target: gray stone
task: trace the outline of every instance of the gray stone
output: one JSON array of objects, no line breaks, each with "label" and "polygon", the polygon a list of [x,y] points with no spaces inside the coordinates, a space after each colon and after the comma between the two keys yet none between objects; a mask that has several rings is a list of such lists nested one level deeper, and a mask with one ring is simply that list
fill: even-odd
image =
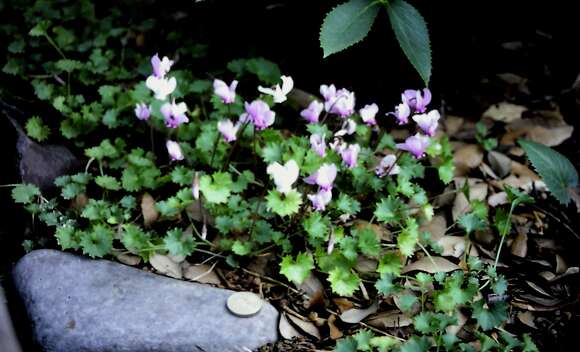
[{"label": "gray stone", "polygon": [[32,322],[35,338],[49,352],[88,351],[158,352],[171,351],[247,351],[277,340],[278,311],[267,302],[258,314],[249,318],[239,318],[227,311],[226,300],[234,291],[176,280],[104,260],[94,260],[54,250],[37,250],[28,254],[19,261],[13,271],[14,284],[22,299]]}]

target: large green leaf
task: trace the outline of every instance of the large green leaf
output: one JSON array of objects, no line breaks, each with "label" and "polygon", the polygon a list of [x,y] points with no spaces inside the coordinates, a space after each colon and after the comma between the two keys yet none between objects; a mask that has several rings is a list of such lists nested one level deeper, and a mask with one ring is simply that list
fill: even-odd
[{"label": "large green leaf", "polygon": [[320,31],[320,43],[323,50],[323,57],[325,58],[332,54],[339,52],[355,44],[365,38],[370,30],[379,10],[378,2],[370,0],[351,0],[334,8],[325,18]]},{"label": "large green leaf", "polygon": [[415,68],[427,86],[428,85],[432,70],[430,41],[426,23],[422,16],[413,6],[402,0],[395,0],[390,2],[386,6],[392,27],[396,37],[403,51],[411,63]]},{"label": "large green leaf", "polygon": [[547,187],[554,197],[561,203],[565,205],[570,201],[569,189],[578,186],[578,173],[570,161],[563,155],[551,148],[541,144],[527,140],[519,140],[519,143],[523,148],[532,164],[544,181]]}]

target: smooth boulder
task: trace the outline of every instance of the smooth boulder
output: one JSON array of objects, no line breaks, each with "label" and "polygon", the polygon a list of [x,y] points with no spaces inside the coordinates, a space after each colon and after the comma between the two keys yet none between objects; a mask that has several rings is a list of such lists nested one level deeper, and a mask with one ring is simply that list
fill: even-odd
[{"label": "smooth boulder", "polygon": [[226,307],[226,300],[234,291],[172,279],[106,260],[94,260],[54,250],[37,250],[26,255],[16,265],[13,272],[14,284],[24,303],[33,326],[33,332],[39,344],[48,352],[79,351],[93,352],[108,351],[140,352],[153,351],[162,352],[193,351],[247,351],[277,340],[278,311],[266,302],[259,313],[252,317],[242,318],[231,314]]}]

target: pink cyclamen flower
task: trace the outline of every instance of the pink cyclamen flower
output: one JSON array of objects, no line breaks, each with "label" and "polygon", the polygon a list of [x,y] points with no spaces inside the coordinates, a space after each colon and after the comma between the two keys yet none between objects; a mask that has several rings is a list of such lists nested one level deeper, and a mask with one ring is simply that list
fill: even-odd
[{"label": "pink cyclamen flower", "polygon": [[396,155],[390,154],[381,159],[375,170],[375,172],[378,177],[382,177],[386,175],[397,175],[400,171],[400,167],[394,163],[396,163]]},{"label": "pink cyclamen flower", "polygon": [[147,121],[150,117],[151,113],[151,110],[149,106],[148,106],[144,103],[137,103],[135,109],[135,114],[138,119],[143,121]]},{"label": "pink cyclamen flower", "polygon": [[357,163],[358,155],[360,151],[360,146],[357,144],[352,144],[344,148],[340,151],[341,156],[344,163],[348,168],[352,168],[356,167]]},{"label": "pink cyclamen flower", "polygon": [[376,119],[375,118],[378,111],[379,110],[377,104],[373,103],[374,104],[369,104],[365,105],[362,109],[359,110],[359,113],[364,123],[370,126],[377,125]]},{"label": "pink cyclamen flower", "polygon": [[182,124],[189,122],[189,120],[185,113],[187,112],[187,105],[183,102],[176,104],[174,99],[171,103],[167,102],[160,108],[161,112],[165,119],[165,123],[166,127],[171,128],[176,128]]},{"label": "pink cyclamen flower", "polygon": [[351,115],[354,113],[355,105],[355,97],[354,92],[351,92],[345,89],[340,89],[333,98],[325,103],[325,107],[329,112],[337,114],[343,118]]},{"label": "pink cyclamen flower", "polygon": [[236,93],[235,91],[238,84],[238,80],[233,80],[229,87],[223,80],[215,79],[213,83],[214,93],[221,99],[223,103],[227,104],[231,104],[235,101]]},{"label": "pink cyclamen flower", "polygon": [[416,115],[412,118],[423,131],[427,136],[433,136],[438,126],[438,122],[440,118],[440,114],[437,110],[433,110],[426,114],[420,114]]},{"label": "pink cyclamen flower", "polygon": [[329,163],[321,165],[319,169],[314,173],[305,179],[305,182],[309,184],[317,184],[321,189],[326,190],[331,190],[333,186],[333,183],[336,178],[337,174],[337,168],[335,164]]},{"label": "pink cyclamen flower", "polygon": [[396,144],[396,147],[401,150],[407,151],[414,155],[414,157],[418,159],[424,156],[426,148],[430,145],[430,141],[429,137],[419,134],[421,133],[416,133],[416,134],[407,138],[404,143],[400,143]]},{"label": "pink cyclamen flower", "polygon": [[275,119],[275,112],[271,111],[269,106],[264,101],[260,100],[254,100],[251,104],[246,102],[245,105],[245,109],[246,113],[242,114],[241,121],[244,122],[248,119],[253,123],[258,130],[262,130],[270,126],[274,123]]},{"label": "pink cyclamen flower", "polygon": [[166,74],[170,71],[172,65],[173,65],[174,61],[171,60],[166,56],[165,55],[161,61],[157,53],[151,58],[151,62],[153,70],[153,76],[157,77],[158,78],[164,78]]},{"label": "pink cyclamen flower", "polygon": [[310,137],[310,144],[312,149],[321,157],[325,157],[326,153],[326,149],[325,136],[324,134],[312,134]]},{"label": "pink cyclamen flower", "polygon": [[185,159],[181,148],[178,142],[168,140],[166,143],[166,147],[172,161],[181,160]]},{"label": "pink cyclamen flower", "polygon": [[414,112],[425,113],[427,105],[431,102],[432,96],[430,90],[427,88],[425,88],[422,95],[420,90],[405,90],[403,94],[403,102],[406,102]]},{"label": "pink cyclamen flower", "polygon": [[308,199],[311,200],[313,208],[318,211],[324,211],[326,207],[330,202],[332,198],[332,194],[331,190],[325,190],[321,189],[315,194],[313,194],[307,195]]},{"label": "pink cyclamen flower", "polygon": [[222,120],[217,123],[217,128],[224,138],[227,143],[231,142],[236,140],[236,136],[239,128],[239,123],[234,124],[231,120],[227,119],[228,120]]},{"label": "pink cyclamen flower", "polygon": [[320,93],[324,98],[327,102],[331,100],[335,97],[337,92],[336,87],[332,84],[330,85],[321,85],[320,88]]},{"label": "pink cyclamen flower", "polygon": [[[402,103],[397,105],[395,108],[395,112],[391,112],[386,115],[391,115],[395,116],[399,125],[407,124],[411,111],[410,106],[406,103],[408,102],[403,101]],[[404,99],[404,94],[403,97]]]},{"label": "pink cyclamen flower", "polygon": [[301,111],[300,115],[310,123],[318,123],[320,114],[324,108],[324,104],[323,103],[316,100],[314,100],[309,104],[308,108]]}]

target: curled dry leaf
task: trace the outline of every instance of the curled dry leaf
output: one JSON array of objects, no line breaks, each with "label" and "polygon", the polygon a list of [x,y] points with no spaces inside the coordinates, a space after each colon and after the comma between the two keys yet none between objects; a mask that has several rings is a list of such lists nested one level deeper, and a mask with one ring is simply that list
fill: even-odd
[{"label": "curled dry leaf", "polygon": [[318,329],[315,325],[315,324],[309,321],[305,321],[299,318],[289,314],[287,317],[290,322],[291,323],[302,332],[303,332],[317,339],[321,339],[320,333]]},{"label": "curled dry leaf", "polygon": [[332,314],[328,319],[327,322],[331,339],[336,340],[344,336],[341,330],[337,328],[335,324],[334,323],[336,319],[336,315]]},{"label": "curled dry leaf", "polygon": [[206,284],[219,285],[221,284],[221,280],[211,266],[206,264],[199,264],[195,265],[184,265],[183,275],[185,279],[202,283]]},{"label": "curled dry leaf", "polygon": [[139,265],[141,261],[141,257],[135,255],[118,252],[116,252],[116,251],[112,253],[118,261],[126,265],[133,266]]},{"label": "curled dry leaf", "polygon": [[486,176],[488,176],[496,180],[500,178],[490,166],[489,166],[484,162],[482,162],[479,167],[480,171]]},{"label": "curled dry leaf", "polygon": [[515,239],[511,244],[510,248],[510,252],[514,255],[523,258],[525,258],[527,254],[528,246],[527,244],[528,238],[527,234],[528,230],[521,226],[516,227],[518,233]]},{"label": "curled dry leaf", "polygon": [[296,337],[303,337],[303,335],[290,324],[287,318],[286,313],[281,313],[280,318],[278,329],[281,336],[285,339],[290,340]]},{"label": "curled dry leaf", "polygon": [[490,118],[496,121],[499,121],[507,123],[520,119],[523,112],[527,110],[527,108],[523,106],[510,103],[504,101],[497,104],[491,106],[484,112],[482,116]]},{"label": "curled dry leaf", "polygon": [[496,207],[499,205],[503,205],[508,203],[507,193],[503,191],[490,195],[488,198],[488,205],[491,207]]},{"label": "curled dry leaf", "polygon": [[159,217],[159,213],[155,206],[155,201],[153,197],[148,193],[144,193],[141,200],[141,207],[143,218],[144,226],[147,227],[151,226],[155,222],[156,222]]},{"label": "curled dry leaf", "polygon": [[472,169],[478,167],[483,160],[483,151],[479,145],[473,144],[467,144],[458,147],[454,153],[454,163],[456,167],[460,174],[464,173],[467,170]]},{"label": "curled dry leaf", "polygon": [[566,263],[562,257],[558,254],[556,254],[556,272],[557,274],[561,274],[565,272],[568,268],[567,264]]},{"label": "curled dry leaf", "polygon": [[369,318],[366,322],[369,325],[380,329],[389,328],[393,328],[410,326],[414,322],[407,315],[403,314],[398,310],[392,310],[390,311],[382,312]]},{"label": "curled dry leaf", "polygon": [[533,313],[529,311],[526,311],[522,312],[518,312],[517,317],[519,321],[528,326],[534,329],[536,329],[535,321],[534,323],[535,318]]},{"label": "curled dry leaf", "polygon": [[512,166],[512,161],[509,157],[504,154],[494,151],[488,152],[487,158],[492,168],[501,179],[506,176],[511,172]]},{"label": "curled dry leaf", "polygon": [[372,305],[364,309],[360,309],[356,308],[350,309],[344,312],[340,315],[340,319],[344,322],[353,324],[358,323],[363,320],[368,316],[375,313],[378,309],[378,303],[374,302]]},{"label": "curled dry leaf", "polygon": [[474,246],[471,246],[469,239],[462,236],[445,236],[440,239],[436,242],[443,248],[442,256],[452,256],[458,258],[464,254],[467,245],[470,249],[470,256],[477,256],[477,251]]},{"label": "curled dry leaf", "polygon": [[413,271],[421,271],[433,274],[439,272],[449,272],[460,269],[457,265],[446,259],[442,257],[436,256],[426,256],[414,262],[407,265],[402,269],[401,273],[405,273]]},{"label": "curled dry leaf", "polygon": [[178,279],[182,279],[182,271],[180,265],[171,260],[168,256],[158,254],[154,254],[149,260],[151,265],[155,270],[164,275]]},{"label": "curled dry leaf", "polygon": [[488,191],[488,187],[486,183],[481,182],[477,179],[456,178],[455,180],[457,189],[461,189],[466,179],[469,186],[469,201],[463,192],[457,192],[452,209],[452,216],[455,222],[459,217],[459,216],[470,211],[471,210],[470,201],[477,200],[485,201]]},{"label": "curled dry leaf", "polygon": [[500,143],[506,145],[513,145],[518,138],[523,138],[537,142],[551,147],[556,146],[568,139],[572,135],[574,128],[566,123],[559,109],[549,110],[534,111],[534,118],[513,120],[506,128],[508,132],[501,138]]},{"label": "curled dry leaf", "polygon": [[447,228],[447,223],[445,217],[441,215],[436,215],[430,221],[425,223],[421,225],[419,231],[420,233],[424,232],[428,232],[431,236],[430,237],[432,241],[437,241],[443,237]]},{"label": "curled dry leaf", "polygon": [[353,308],[353,306],[354,306],[352,302],[346,298],[342,297],[332,298],[333,304],[334,302],[340,311],[341,312],[343,312]]},{"label": "curled dry leaf", "polygon": [[304,303],[305,308],[309,308],[324,303],[323,299],[324,293],[324,289],[322,284],[316,276],[311,273],[297,288],[305,293],[305,297],[306,299]]}]

